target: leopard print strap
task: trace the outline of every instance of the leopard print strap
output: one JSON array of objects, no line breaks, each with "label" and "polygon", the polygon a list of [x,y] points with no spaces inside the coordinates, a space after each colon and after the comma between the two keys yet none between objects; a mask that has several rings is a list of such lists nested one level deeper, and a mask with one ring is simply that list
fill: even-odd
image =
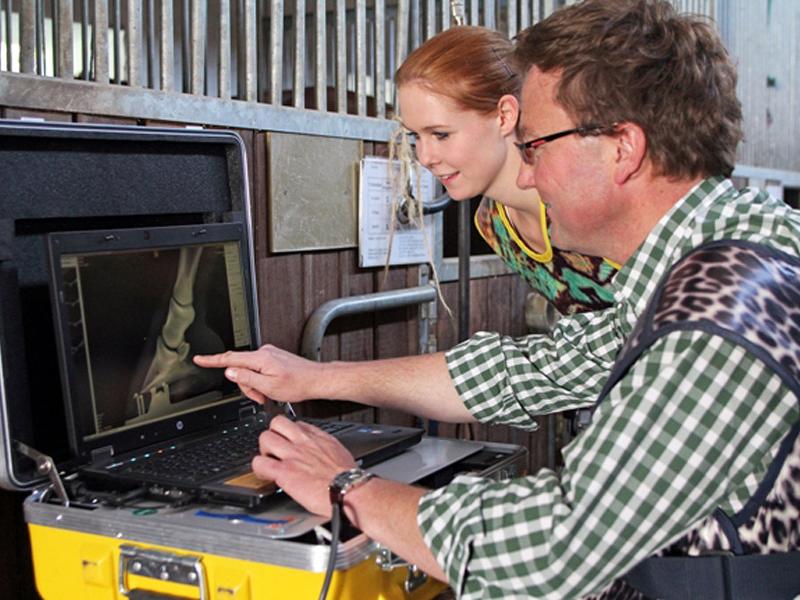
[{"label": "leopard print strap", "polygon": [[[709,243],[695,249],[679,261],[664,278],[620,353],[598,402],[602,401],[644,351],[660,337],[677,330],[698,330],[721,336],[742,346],[772,369],[800,402],[800,259],[768,247],[745,241],[724,240]],[[796,424],[785,437],[765,477],[752,497],[738,513],[730,517],[719,508],[677,542],[659,552],[658,556],[692,556],[720,552],[729,552],[736,555],[800,551],[800,424]]]}]

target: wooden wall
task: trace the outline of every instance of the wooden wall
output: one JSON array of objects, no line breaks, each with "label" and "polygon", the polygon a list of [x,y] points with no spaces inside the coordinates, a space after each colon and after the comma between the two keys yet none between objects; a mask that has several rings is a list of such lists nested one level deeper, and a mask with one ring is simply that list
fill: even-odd
[{"label": "wooden wall", "polygon": [[[272,254],[268,251],[266,132],[238,131],[246,144],[251,196],[254,214],[254,233],[258,292],[261,312],[262,341],[299,353],[304,323],[309,315],[325,301],[347,296],[420,285],[418,267],[400,267],[388,269],[360,269],[356,249],[283,254]],[[338,319],[331,324],[322,348],[322,360],[365,360],[417,354],[419,342],[418,308],[414,307]],[[525,334],[523,307],[528,289],[519,277],[506,275],[472,280],[470,284],[470,332],[490,330],[512,335]],[[22,519],[21,504],[25,494],[0,491],[0,527],[6,534],[0,542],[0,598],[36,598],[26,532]],[[529,471],[534,471],[547,463],[546,419],[542,419],[539,432],[529,434],[505,427],[438,425],[439,435],[522,444],[530,449]],[[352,403],[315,402],[303,407],[306,413],[323,416],[342,415],[349,419],[404,424],[418,423],[414,416],[388,411],[380,411]],[[149,122],[56,112],[41,112],[0,106],[0,118],[41,118],[49,121],[164,126],[183,126],[177,123]],[[452,320],[440,303],[434,330],[439,350],[445,350],[457,342],[458,289],[455,282],[441,285],[441,294],[453,312]],[[385,155],[385,144],[365,143],[365,155]]]}]

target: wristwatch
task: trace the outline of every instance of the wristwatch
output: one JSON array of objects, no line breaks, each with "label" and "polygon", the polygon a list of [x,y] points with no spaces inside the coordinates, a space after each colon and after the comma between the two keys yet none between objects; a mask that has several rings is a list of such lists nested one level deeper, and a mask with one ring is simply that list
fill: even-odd
[{"label": "wristwatch", "polygon": [[335,476],[329,486],[329,496],[331,504],[336,504],[343,508],[344,495],[354,488],[364,484],[376,475],[359,468],[354,468],[349,470],[342,472]]}]

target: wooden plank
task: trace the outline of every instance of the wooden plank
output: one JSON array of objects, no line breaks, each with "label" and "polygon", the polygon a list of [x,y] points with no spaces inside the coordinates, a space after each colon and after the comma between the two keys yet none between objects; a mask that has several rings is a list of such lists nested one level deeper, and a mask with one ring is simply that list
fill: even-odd
[{"label": "wooden plank", "polygon": [[[328,300],[340,298],[338,266],[339,268],[338,251],[326,252],[307,253],[302,256],[303,271],[301,293],[302,308],[301,335],[303,326],[314,311]],[[338,360],[339,340],[337,334],[331,333],[324,336],[321,347],[321,359],[325,361]],[[283,291],[285,301],[292,301],[292,297],[298,290],[293,286],[287,288],[284,284]]]},{"label": "wooden plank", "polygon": [[262,337],[263,343],[269,343],[292,352],[299,352],[304,320],[303,307],[300,298],[299,284],[302,280],[302,257],[298,254],[280,254],[257,260],[256,266]]},{"label": "wooden plank", "polygon": [[268,173],[266,132],[256,132],[254,138],[253,145],[252,168],[249,172],[252,183],[251,205],[253,224],[254,251],[256,260],[267,257],[269,245],[268,234],[269,229],[268,224]]},{"label": "wooden plank", "polygon": [[[374,314],[355,315],[342,318],[338,329],[339,337],[339,360],[354,361],[368,360],[373,358],[374,354],[373,336]],[[373,276],[370,271],[357,268],[358,257],[357,250],[346,250],[339,253],[339,271],[341,279],[341,298],[359,295],[373,293]]]}]

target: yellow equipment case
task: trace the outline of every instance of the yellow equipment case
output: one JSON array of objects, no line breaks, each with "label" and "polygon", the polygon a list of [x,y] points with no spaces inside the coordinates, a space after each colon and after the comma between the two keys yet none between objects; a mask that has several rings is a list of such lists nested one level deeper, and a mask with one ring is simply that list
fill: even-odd
[{"label": "yellow equipment case", "polygon": [[[234,132],[0,121],[0,245],[0,487],[31,492],[23,506],[30,536],[37,589],[44,599],[192,598],[219,599],[316,598],[322,587],[330,552],[330,531],[324,519],[308,514],[281,493],[258,509],[147,498],[127,503],[123,494],[74,496],[81,486],[70,449],[50,304],[44,239],[48,232],[213,223],[241,223],[247,231],[249,256],[245,257],[253,274],[252,227],[244,145]],[[495,478],[515,477],[525,473],[528,452],[519,446],[424,437],[418,445],[370,469],[382,476],[432,487],[447,483],[456,473],[469,472]],[[446,590],[345,523],[327,597],[333,599],[432,598]],[[255,298],[252,320],[259,323]],[[256,327],[253,344],[260,344]]]}]

